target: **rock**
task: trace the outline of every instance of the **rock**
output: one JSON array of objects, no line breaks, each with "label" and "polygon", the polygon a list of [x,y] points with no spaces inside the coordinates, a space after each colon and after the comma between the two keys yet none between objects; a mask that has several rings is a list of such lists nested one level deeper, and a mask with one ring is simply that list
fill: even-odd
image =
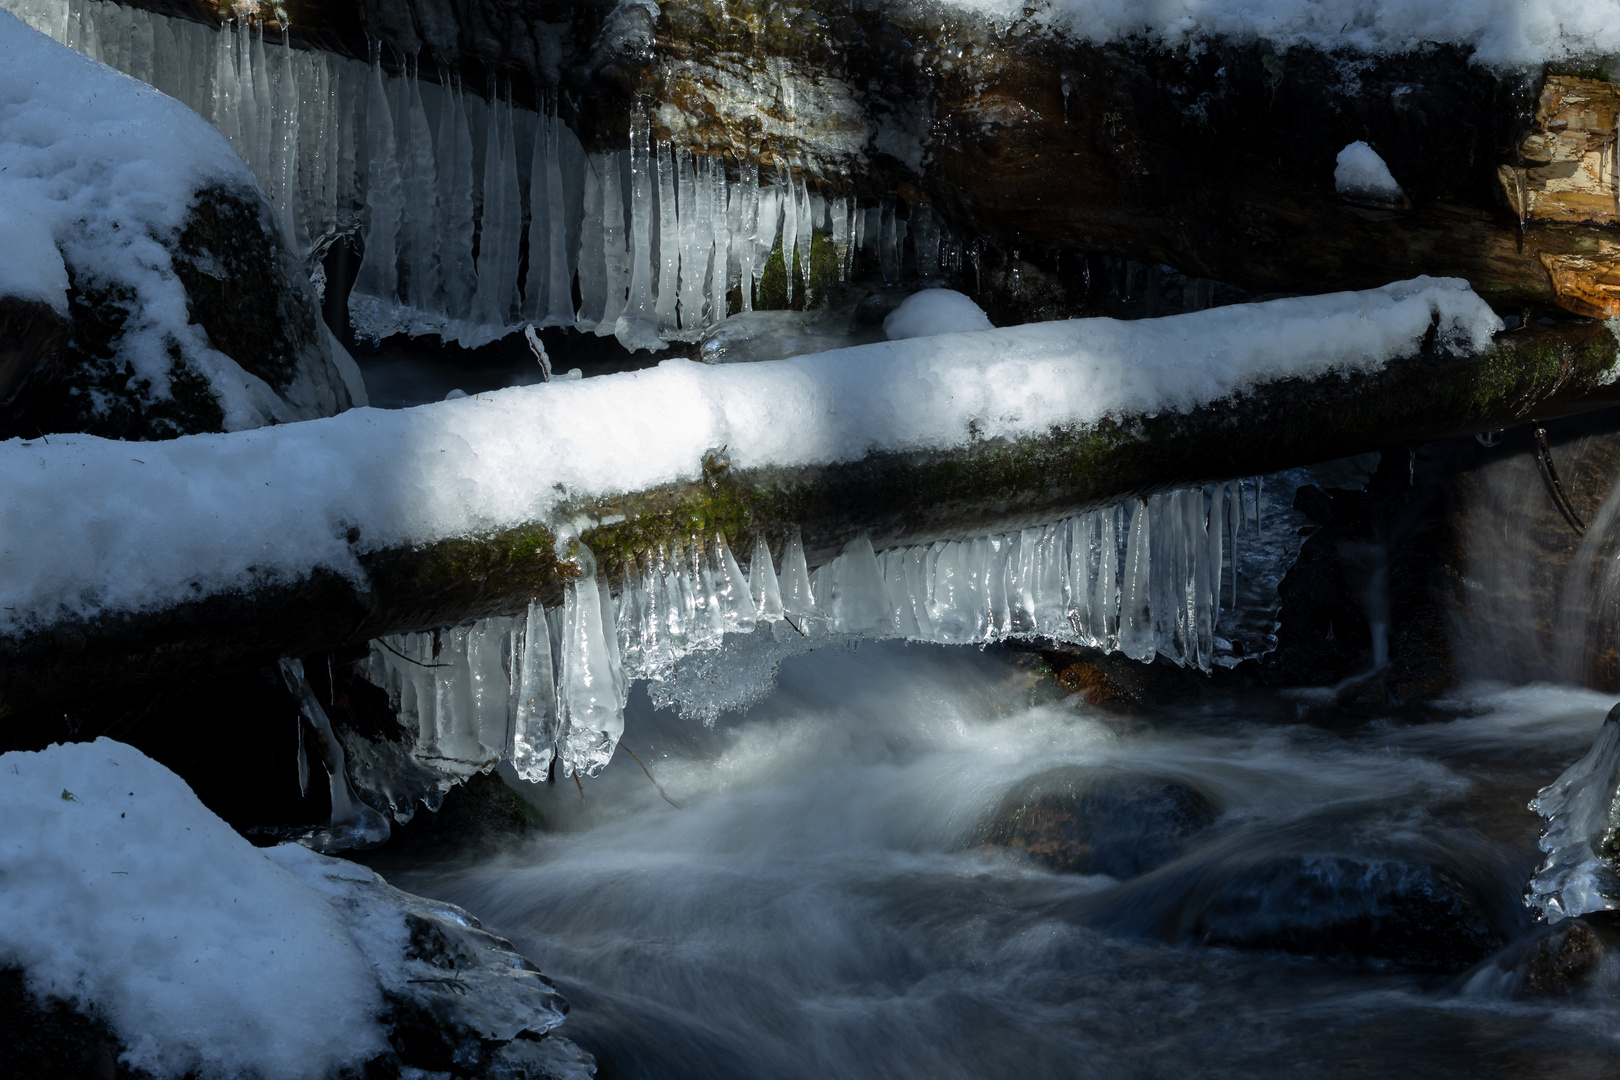
[{"label": "rock", "polygon": [[1602,912],[1542,925],[1480,966],[1464,983],[1471,992],[1525,999],[1590,995],[1609,999],[1620,987],[1620,931],[1612,913]]},{"label": "rock", "polygon": [[1103,773],[1081,769],[1060,769],[1031,779],[1009,796],[985,832],[985,842],[1024,851],[1032,858],[1060,872],[1103,874],[1126,880],[1175,859],[1189,838],[1212,824],[1218,812],[1206,796],[1184,784],[1167,778]]},{"label": "rock", "polygon": [[1134,882],[1100,903],[1087,920],[1114,932],[1135,933],[1179,944],[1275,951],[1335,960],[1362,961],[1414,970],[1462,971],[1499,949],[1507,939],[1482,900],[1461,876],[1431,860],[1335,853],[1251,855],[1243,849],[1198,865],[1180,864]]},{"label": "rock", "polygon": [[167,388],[155,388],[151,379],[141,378],[124,352],[126,327],[141,319],[135,293],[118,282],[86,276],[69,263],[69,334],[55,362],[43,361],[0,414],[0,436],[79,432],[135,441],[333,415],[353,405],[357,372],[344,376],[352,361],[326,330],[310,282],[271,224],[271,210],[258,192],[217,186],[199,192],[182,229],[166,240],[174,275],[185,290],[189,319],[204,329],[209,345],[264,383],[251,409],[228,417],[212,383],[219,375],[217,362],[171,339]]},{"label": "rock", "polygon": [[0,296],[0,417],[3,417],[10,400],[29,379],[46,370],[58,360],[71,332],[69,322],[48,303],[38,300]]},{"label": "rock", "polygon": [[122,1047],[105,1020],[77,1009],[71,1003],[56,997],[37,998],[28,988],[23,970],[13,967],[0,967],[0,1047],[4,1048],[6,1075],[29,1080],[135,1080],[136,1075],[117,1061]]}]

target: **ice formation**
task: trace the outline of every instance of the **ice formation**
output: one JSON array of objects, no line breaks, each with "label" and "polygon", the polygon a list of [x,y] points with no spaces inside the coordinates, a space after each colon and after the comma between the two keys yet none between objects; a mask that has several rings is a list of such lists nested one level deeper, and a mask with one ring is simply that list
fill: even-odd
[{"label": "ice formation", "polygon": [[1528,807],[1547,820],[1538,845],[1546,856],[1526,889],[1526,903],[1552,922],[1596,911],[1620,909],[1620,873],[1615,860],[1620,859],[1620,705],[1609,713],[1592,748],[1553,783],[1540,791]]},{"label": "ice formation", "polygon": [[1381,205],[1399,206],[1403,199],[1403,191],[1392,175],[1383,159],[1365,141],[1356,141],[1346,146],[1337,156],[1334,177],[1336,190],[1340,196],[1352,201]]},{"label": "ice formation", "polygon": [[1238,305],[1138,322],[1087,319],[882,342],[776,361],[720,365],[670,359],[651,369],[583,380],[563,379],[402,410],[356,409],[336,417],[227,435],[198,435],[147,445],[135,456],[124,443],[79,435],[0,443],[0,543],[9,571],[0,577],[0,628],[163,606],[184,598],[327,570],[364,583],[361,554],[551,520],[581,501],[701,479],[706,452],[725,445],[733,470],[849,463],[886,451],[950,451],[980,439],[1044,438],[1054,427],[1080,431],[1111,417],[1189,410],[1279,379],[1381,369],[1392,358],[1416,354],[1435,326],[1442,342],[1479,350],[1501,322],[1461,281],[1420,279],[1370,291]]},{"label": "ice formation", "polygon": [[[360,337],[435,334],[473,348],[529,325],[579,327],[636,349],[660,349],[669,340],[693,341],[732,311],[727,296],[737,289],[747,311],[778,239],[791,266],[796,249],[807,288],[812,232],[828,237],[844,222],[839,273],[849,268],[848,222],[861,214],[850,197],[813,195],[803,167],[769,170],[651,142],[647,116],[636,114],[629,151],[588,156],[551,105],[539,112],[512,106],[510,86],[497,87],[485,100],[441,74],[439,83],[419,78],[414,57],[398,76],[385,73],[379,52],[367,63],[265,41],[260,24],[236,20],[221,30],[100,0],[0,0],[29,25],[178,99],[214,123],[246,162],[277,209],[288,239],[320,281],[320,258],[334,242],[358,232],[365,252],[350,300],[351,321]],[[526,243],[531,255],[520,281],[519,250]],[[571,295],[576,272],[583,300],[576,312]]]},{"label": "ice formation", "polygon": [[[590,551],[579,547],[582,576],[569,584],[564,605],[547,613],[534,603],[523,617],[489,619],[437,634],[400,635],[375,641],[364,672],[388,692],[403,725],[419,727],[418,762],[440,764],[444,785],[494,765],[502,747],[520,777],[537,783],[551,776],[554,758],[562,775],[595,775],[611,758],[623,728],[623,709],[632,680],[672,684],[691,677],[688,657],[735,646],[737,635],[759,635],[767,644],[748,675],[753,684],[700,689],[654,686],[653,699],[711,721],[719,711],[748,704],[768,690],[781,657],[828,641],[896,637],[911,641],[981,645],[1018,638],[1041,638],[1210,670],[1217,657],[1225,570],[1248,522],[1236,483],[1166,493],[1016,532],[876,552],[862,533],[837,557],[811,574],[796,527],[781,540],[777,557],[763,535],[754,538],[746,571],[723,536],[700,537],[642,555],[632,572],[612,587],[597,576]],[[411,792],[380,775],[378,786],[398,816],[409,816]]]}]

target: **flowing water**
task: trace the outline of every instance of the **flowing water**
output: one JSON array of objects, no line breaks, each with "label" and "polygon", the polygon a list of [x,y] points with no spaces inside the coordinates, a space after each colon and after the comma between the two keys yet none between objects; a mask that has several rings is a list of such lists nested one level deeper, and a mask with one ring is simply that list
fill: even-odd
[{"label": "flowing water", "polygon": [[[1022,657],[1002,651],[878,642],[788,659],[772,697],[706,731],[633,696],[624,736],[679,808],[665,801],[624,753],[580,795],[572,783],[536,789],[554,828],[521,848],[396,870],[395,884],[465,905],[554,976],[573,1006],[567,1030],[600,1058],[603,1077],[966,1077],[1611,1075],[1620,1059],[1620,1006],[1602,996],[1515,1000],[1490,955],[1536,930],[1520,899],[1538,856],[1528,799],[1589,747],[1612,698],[1554,686],[1476,689],[1418,714],[1313,724],[1301,701],[1278,693],[1235,692],[1125,717],[1063,696]],[[985,842],[1017,833],[995,823],[1056,793],[1102,824],[1070,835],[1071,866],[1100,872],[1057,872],[1020,847]]]}]

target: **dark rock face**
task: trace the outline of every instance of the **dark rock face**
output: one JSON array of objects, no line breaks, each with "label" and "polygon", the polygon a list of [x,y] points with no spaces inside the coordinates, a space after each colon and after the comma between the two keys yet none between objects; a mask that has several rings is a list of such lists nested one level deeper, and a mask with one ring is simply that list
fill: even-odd
[{"label": "dark rock face", "polygon": [[47,303],[0,296],[0,415],[23,384],[37,373],[46,370],[58,360],[70,332],[70,324]]},{"label": "dark rock face", "polygon": [[1003,809],[987,830],[986,841],[1026,852],[1034,859],[1060,872],[1103,874],[1126,880],[1174,859],[1189,838],[1207,827],[1217,817],[1215,807],[1205,796],[1183,784],[1162,778],[1121,775],[1102,775],[1080,770],[1061,770],[1032,779],[1005,801]]},{"label": "dark rock face", "polygon": [[6,1076],[19,1080],[136,1080],[146,1074],[137,1074],[117,1061],[123,1047],[103,1019],[78,1011],[72,1004],[57,998],[37,999],[27,988],[24,973],[15,967],[0,967],[0,1048],[3,1052]]}]

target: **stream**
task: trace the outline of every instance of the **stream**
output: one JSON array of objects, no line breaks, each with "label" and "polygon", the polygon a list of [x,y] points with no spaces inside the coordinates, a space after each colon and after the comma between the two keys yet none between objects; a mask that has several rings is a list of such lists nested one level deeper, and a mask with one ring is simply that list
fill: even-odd
[{"label": "stream", "polygon": [[[392,867],[394,884],[467,907],[551,974],[573,1006],[567,1031],[599,1058],[602,1077],[1041,1077],[1613,1075],[1619,1010],[1611,998],[1514,999],[1491,955],[1536,929],[1520,898],[1539,856],[1529,798],[1590,746],[1612,698],[1548,684],[1508,688],[1480,685],[1421,710],[1353,718],[1314,714],[1304,699],[1273,691],[1218,691],[1187,705],[1120,715],[1062,695],[1025,654],[876,641],[787,659],[774,695],[707,730],[655,709],[637,688],[624,735],[679,809],[670,806],[625,753],[580,793],[571,783],[531,789],[553,827],[538,839],[494,854]],[[1070,872],[1055,872],[999,821],[1054,794],[1071,801]]]}]

